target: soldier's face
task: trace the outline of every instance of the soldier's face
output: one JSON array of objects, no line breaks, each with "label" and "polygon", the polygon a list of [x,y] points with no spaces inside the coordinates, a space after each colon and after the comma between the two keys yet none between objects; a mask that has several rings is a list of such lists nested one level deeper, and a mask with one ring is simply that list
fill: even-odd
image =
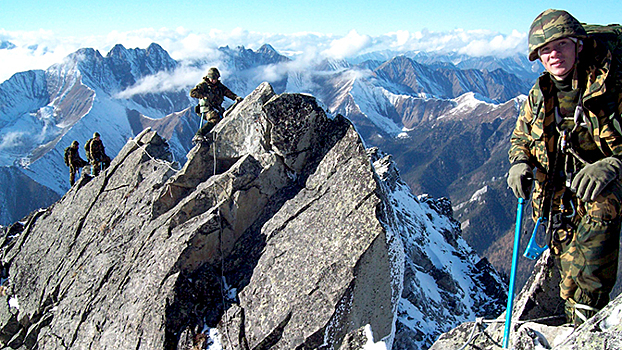
[{"label": "soldier's face", "polygon": [[211,77],[209,78],[208,78],[211,83],[214,84],[219,80],[217,78],[213,78]]},{"label": "soldier's face", "polygon": [[[572,70],[576,62],[576,53],[581,51],[582,47],[580,43],[577,44],[572,40],[568,38],[563,38],[551,42],[539,49],[539,56],[542,63],[546,70],[557,80],[561,80],[567,76]],[[577,49],[576,45],[579,45]]]}]

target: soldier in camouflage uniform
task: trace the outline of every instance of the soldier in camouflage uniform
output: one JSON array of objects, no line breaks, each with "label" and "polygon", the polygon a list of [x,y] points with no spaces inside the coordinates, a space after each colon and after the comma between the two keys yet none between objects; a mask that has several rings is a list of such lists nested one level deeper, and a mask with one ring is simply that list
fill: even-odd
[{"label": "soldier in camouflage uniform", "polygon": [[99,133],[95,132],[89,146],[88,153],[88,158],[91,160],[92,168],[91,174],[94,176],[98,175],[100,171],[106,169],[110,165],[111,159],[106,155],[104,146]]},{"label": "soldier in camouflage uniform", "polygon": [[70,175],[70,184],[72,187],[75,182],[75,177],[80,167],[81,168],[86,166],[90,164],[82,159],[79,154],[79,142],[74,140],[71,144],[66,150],[66,163],[69,167]]},{"label": "soldier in camouflage uniform", "polygon": [[241,101],[243,97],[239,97],[223,84],[219,80],[220,74],[217,68],[213,67],[208,70],[207,74],[197,86],[190,91],[190,96],[199,99],[199,111],[202,117],[206,122],[197,132],[192,142],[202,142],[207,140],[206,136],[211,130],[223,117],[225,111],[222,105],[225,96],[237,102]]},{"label": "soldier in camouflage uniform", "polygon": [[622,194],[622,136],[613,125],[612,119],[620,117],[622,94],[614,90],[608,75],[612,56],[602,44],[588,38],[583,26],[566,11],[548,10],[539,15],[532,23],[529,34],[529,60],[540,59],[546,70],[533,86],[522,108],[512,135],[509,156],[511,166],[508,177],[508,184],[516,196],[527,199],[534,183],[532,206],[535,220],[539,217],[547,218],[547,233],[550,237],[551,252],[555,255],[561,273],[560,294],[565,301],[566,313],[569,322],[581,324],[609,302],[609,294],[616,281],[618,259]]}]

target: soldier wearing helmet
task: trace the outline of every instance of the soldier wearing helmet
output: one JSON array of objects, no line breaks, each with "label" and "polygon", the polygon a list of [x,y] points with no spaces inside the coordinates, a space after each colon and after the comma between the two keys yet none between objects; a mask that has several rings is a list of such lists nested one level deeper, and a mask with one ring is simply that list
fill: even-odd
[{"label": "soldier wearing helmet", "polygon": [[101,170],[105,170],[110,164],[111,160],[109,156],[107,156],[105,152],[105,148],[101,139],[101,135],[97,132],[95,132],[92,139],[87,142],[87,156],[90,160],[92,166],[91,169],[91,175],[96,176],[100,173]]},{"label": "soldier wearing helmet", "polygon": [[65,148],[65,156],[64,154],[66,164],[69,168],[70,176],[69,180],[72,187],[75,182],[76,174],[80,168],[87,166],[89,163],[82,159],[79,154],[79,145],[78,141],[74,140],[69,147]]},{"label": "soldier wearing helmet", "polygon": [[207,141],[206,137],[211,130],[223,117],[225,111],[222,105],[225,96],[237,102],[243,100],[219,81],[220,73],[217,68],[213,67],[208,70],[207,74],[197,86],[190,91],[190,96],[199,99],[199,112],[201,116],[206,122],[197,132],[192,142],[200,142]]},{"label": "soldier wearing helmet", "polygon": [[532,196],[533,219],[544,218],[551,252],[555,257],[561,274],[560,295],[565,301],[566,314],[569,321],[579,325],[609,303],[609,295],[616,281],[622,201],[622,136],[611,123],[611,118],[621,116],[616,107],[622,99],[620,92],[609,89],[611,54],[605,46],[589,37],[581,23],[564,10],[546,10],[533,21],[529,33],[529,60],[541,60],[546,71],[538,78],[521,109],[511,140],[509,159],[511,164],[507,181],[516,197],[527,199]]}]

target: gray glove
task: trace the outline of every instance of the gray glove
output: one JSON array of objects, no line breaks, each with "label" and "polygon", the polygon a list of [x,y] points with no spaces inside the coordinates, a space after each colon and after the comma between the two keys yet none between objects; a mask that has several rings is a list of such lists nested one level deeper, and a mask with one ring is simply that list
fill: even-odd
[{"label": "gray glove", "polygon": [[531,166],[525,163],[517,163],[512,165],[509,171],[507,182],[509,187],[511,188],[517,198],[528,199],[530,195],[532,183],[533,183],[533,174]]},{"label": "gray glove", "polygon": [[589,201],[593,201],[610,182],[620,178],[622,167],[622,161],[614,157],[607,157],[596,162],[585,166],[574,178],[571,185],[571,190],[576,193],[577,197],[586,202]]}]

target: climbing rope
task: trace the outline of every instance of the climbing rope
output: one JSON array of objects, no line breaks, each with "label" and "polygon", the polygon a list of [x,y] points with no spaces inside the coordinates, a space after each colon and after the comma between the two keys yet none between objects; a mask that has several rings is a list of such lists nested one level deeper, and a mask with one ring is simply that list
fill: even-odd
[{"label": "climbing rope", "polygon": [[[470,345],[475,336],[475,331],[481,326],[483,322],[483,318],[476,318],[476,321],[473,328],[467,341],[459,350],[463,350],[467,348],[466,347]],[[480,332],[481,334],[481,329]]]},{"label": "climbing rope", "polygon": [[158,159],[154,157],[147,151],[145,147],[141,145],[133,139],[129,139],[150,158],[155,162],[167,166],[167,167],[175,172],[179,172],[180,170],[173,168],[170,164],[170,163],[165,161],[161,159]]},{"label": "climbing rope", "polygon": [[[487,335],[495,344],[501,347],[500,343],[491,338],[481,327],[484,324],[505,323],[505,320],[493,319],[495,320],[488,320],[481,318],[476,318],[474,325],[468,338],[464,345],[457,350],[465,350],[477,336],[483,333]],[[563,318],[567,317],[564,315],[556,315],[554,316],[550,316],[525,320],[519,320],[512,323],[517,324],[523,324],[529,322],[538,322],[556,319]],[[479,332],[475,332],[479,329]]]},{"label": "climbing rope", "polygon": [[592,307],[588,305],[577,303],[576,302],[573,306],[575,310],[575,314],[583,321],[581,322],[586,322],[588,318],[588,317],[584,315],[585,314],[579,310],[582,310],[594,312],[598,312],[600,310],[599,309]]},{"label": "climbing rope", "polygon": [[[228,310],[226,306],[225,287],[226,279],[224,275],[225,266],[223,244],[222,236],[223,232],[222,223],[222,219],[219,205],[216,207],[217,213],[219,232],[219,248],[221,267],[221,279],[220,284],[221,300],[225,318],[226,322],[223,323],[224,332],[227,339],[231,347],[234,348],[234,346],[229,335],[228,328]],[[216,145],[218,134],[216,131],[213,131],[213,140],[212,144],[213,156],[213,176],[217,176],[217,168]],[[213,193],[215,200],[217,197],[216,186],[213,187]],[[214,185],[217,183],[214,181]]]}]

